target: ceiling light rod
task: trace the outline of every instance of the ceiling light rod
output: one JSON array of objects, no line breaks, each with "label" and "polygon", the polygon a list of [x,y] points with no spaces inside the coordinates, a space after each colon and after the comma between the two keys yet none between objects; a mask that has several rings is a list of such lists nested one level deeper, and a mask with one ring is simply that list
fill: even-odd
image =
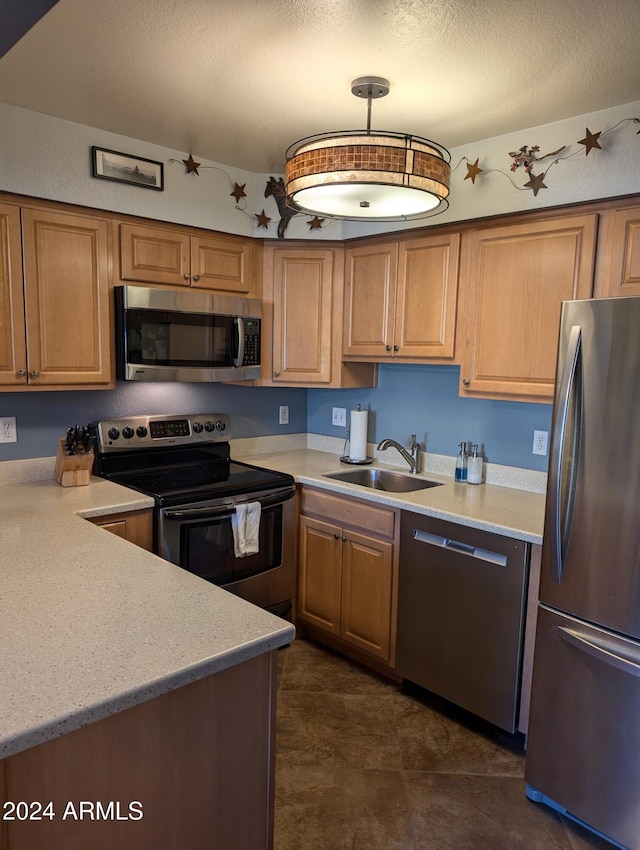
[{"label": "ceiling light rod", "polygon": [[351,86],[352,95],[367,99],[367,129],[321,132],[296,142],[287,149],[284,180],[287,204],[298,212],[344,219],[390,221],[417,219],[445,210],[448,205],[450,170],[450,152],[441,145],[428,139],[410,134],[384,130],[371,130],[372,101],[388,95],[390,89],[389,80],[377,77],[367,76],[354,79]]},{"label": "ceiling light rod", "polygon": [[354,95],[361,98],[367,98],[367,125],[366,130],[369,135],[371,131],[371,123],[372,103],[373,99],[378,99],[384,97],[389,94],[390,88],[389,81],[383,78],[368,76],[355,79],[352,83],[351,90]]}]

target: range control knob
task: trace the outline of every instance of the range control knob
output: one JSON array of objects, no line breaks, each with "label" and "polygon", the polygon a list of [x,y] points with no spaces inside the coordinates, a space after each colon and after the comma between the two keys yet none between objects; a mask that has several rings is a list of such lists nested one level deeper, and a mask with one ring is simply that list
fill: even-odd
[{"label": "range control knob", "polygon": [[225,430],[226,429],[226,425],[224,421],[222,420],[217,420],[215,424],[216,429],[221,432]]},{"label": "range control knob", "polygon": [[120,436],[120,432],[117,428],[113,427],[109,429],[108,434],[109,439],[113,440],[117,440]]},{"label": "range control knob", "polygon": [[130,439],[134,436],[134,431],[132,427],[130,426],[125,426],[122,431],[123,438]]},{"label": "range control knob", "polygon": [[139,438],[143,438],[147,436],[148,431],[146,427],[144,426],[138,426],[136,429],[136,434]]},{"label": "range control knob", "polygon": [[212,432],[214,429],[214,423],[210,421],[206,421],[208,422],[205,422],[204,427],[207,432]]},{"label": "range control knob", "polygon": [[200,433],[203,431],[203,427],[202,423],[198,422],[194,422],[192,428],[194,433]]}]

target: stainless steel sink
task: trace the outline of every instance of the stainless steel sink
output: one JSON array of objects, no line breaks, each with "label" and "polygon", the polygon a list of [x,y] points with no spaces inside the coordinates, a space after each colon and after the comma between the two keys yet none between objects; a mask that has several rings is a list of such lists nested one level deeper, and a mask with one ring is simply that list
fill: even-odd
[{"label": "stainless steel sink", "polygon": [[394,492],[410,492],[440,486],[444,483],[382,469],[368,467],[347,470],[323,475],[325,477],[383,491]]}]

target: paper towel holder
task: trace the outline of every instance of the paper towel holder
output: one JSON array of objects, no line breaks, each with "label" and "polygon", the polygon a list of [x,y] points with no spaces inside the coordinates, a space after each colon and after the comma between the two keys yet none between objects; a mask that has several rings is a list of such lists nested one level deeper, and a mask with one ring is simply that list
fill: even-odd
[{"label": "paper towel holder", "polygon": [[[347,443],[350,442],[350,431],[348,429],[343,450],[343,455],[339,457],[340,462],[355,465],[370,465],[373,461],[373,457],[369,457],[357,459],[353,459],[346,454]],[[361,411],[361,404],[357,403],[357,410]]]}]

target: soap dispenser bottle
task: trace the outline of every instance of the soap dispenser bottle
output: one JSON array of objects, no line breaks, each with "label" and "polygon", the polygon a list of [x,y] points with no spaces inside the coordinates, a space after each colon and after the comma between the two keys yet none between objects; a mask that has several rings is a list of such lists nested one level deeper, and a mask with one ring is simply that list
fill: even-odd
[{"label": "soap dispenser bottle", "polygon": [[454,480],[457,481],[462,482],[467,480],[467,446],[466,442],[462,442],[459,444],[460,450],[458,457],[457,455]]},{"label": "soap dispenser bottle", "polygon": [[478,456],[478,444],[472,444],[472,454],[468,459],[467,482],[471,484],[482,484],[483,460],[482,456]]}]

